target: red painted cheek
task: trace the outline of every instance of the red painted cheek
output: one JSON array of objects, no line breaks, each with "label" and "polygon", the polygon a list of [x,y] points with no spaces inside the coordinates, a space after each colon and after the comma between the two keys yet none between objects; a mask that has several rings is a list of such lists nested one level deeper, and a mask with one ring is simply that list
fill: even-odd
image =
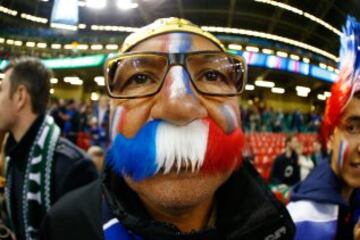
[{"label": "red painted cheek", "polygon": [[124,131],[124,127],[127,121],[126,119],[127,117],[127,110],[124,108],[120,119],[119,120],[117,124],[118,124],[117,127],[117,131],[121,133],[125,132]]},{"label": "red painted cheek", "polygon": [[210,119],[205,119],[209,124],[209,132],[207,149],[204,163],[202,167],[202,171],[209,173],[213,173],[225,171],[231,171],[241,166],[242,162],[242,157],[241,153],[245,138],[241,128],[235,129],[231,134],[227,135],[224,132],[217,124]]}]

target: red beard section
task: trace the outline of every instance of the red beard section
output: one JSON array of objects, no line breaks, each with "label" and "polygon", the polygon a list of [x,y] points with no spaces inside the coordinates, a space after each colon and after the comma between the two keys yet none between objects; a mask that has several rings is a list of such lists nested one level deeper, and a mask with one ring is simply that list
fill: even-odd
[{"label": "red beard section", "polygon": [[212,173],[227,171],[231,171],[236,169],[241,166],[242,162],[242,149],[244,144],[245,138],[241,128],[236,128],[231,134],[227,135],[224,132],[213,120],[209,119],[204,119],[209,125],[209,132],[207,148],[203,165],[201,168],[201,172]]}]

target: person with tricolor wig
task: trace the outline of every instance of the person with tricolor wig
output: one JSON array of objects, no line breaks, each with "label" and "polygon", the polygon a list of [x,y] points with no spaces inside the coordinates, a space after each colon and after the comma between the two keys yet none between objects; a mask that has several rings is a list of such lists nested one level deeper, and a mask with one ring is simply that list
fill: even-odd
[{"label": "person with tricolor wig", "polygon": [[330,153],[329,159],[320,160],[319,164],[302,183],[296,186],[292,192],[288,209],[297,227],[295,240],[310,239],[314,240],[327,239],[360,239],[360,226],[359,221],[360,211],[360,107],[360,24],[353,17],[349,16],[341,38],[340,60],[338,80],[333,85],[331,89],[331,95],[327,102],[321,129],[321,136]]},{"label": "person with tricolor wig", "polygon": [[140,239],[144,240],[187,239],[200,240],[223,239],[291,239],[294,233],[294,225],[285,207],[276,201],[253,168],[242,161],[241,152],[244,141],[244,135],[241,129],[238,99],[246,83],[247,68],[244,59],[240,56],[229,54],[217,38],[187,20],[176,18],[167,18],[158,20],[126,38],[119,55],[108,60],[105,65],[106,90],[111,99],[110,132],[112,143],[107,153],[104,178],[65,197],[51,212],[43,224],[43,239]]}]

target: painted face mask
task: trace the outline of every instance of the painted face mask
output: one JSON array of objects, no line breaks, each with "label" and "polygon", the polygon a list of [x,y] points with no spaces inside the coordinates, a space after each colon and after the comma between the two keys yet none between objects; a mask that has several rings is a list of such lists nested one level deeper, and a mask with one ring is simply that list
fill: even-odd
[{"label": "painted face mask", "polygon": [[[107,163],[118,175],[127,175],[139,181],[158,174],[167,174],[171,172],[204,172],[210,174],[220,171],[228,171],[239,167],[241,163],[241,153],[244,137],[240,127],[236,96],[241,93],[246,79],[246,67],[243,59],[223,52],[221,47],[214,47],[214,41],[210,39],[213,47],[209,50],[196,47],[197,41],[208,41],[207,34],[205,39],[197,37],[184,31],[186,33],[175,33],[167,34],[168,38],[161,38],[162,45],[158,48],[154,47],[158,52],[139,52],[129,53],[108,61],[106,71],[106,82],[108,94],[112,97],[120,99],[120,103],[112,111],[111,129],[112,145],[107,154]],[[160,104],[181,103],[194,107],[194,112],[201,108],[206,109],[202,115],[198,115],[185,124],[176,124],[177,119],[171,120],[149,114],[146,120],[131,137],[124,133],[129,125],[129,116],[138,105],[132,106],[129,101],[136,101],[145,98],[159,98]],[[182,118],[181,112],[177,112],[175,116]],[[177,111],[169,106],[168,111]]]}]

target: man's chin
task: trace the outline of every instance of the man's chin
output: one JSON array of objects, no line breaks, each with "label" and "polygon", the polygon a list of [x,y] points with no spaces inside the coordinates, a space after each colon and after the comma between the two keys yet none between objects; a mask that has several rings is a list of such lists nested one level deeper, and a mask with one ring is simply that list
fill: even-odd
[{"label": "man's chin", "polygon": [[197,172],[191,172],[185,171],[179,172],[175,171],[171,171],[166,174],[159,173],[142,181],[135,181],[129,177],[125,177],[125,180],[131,189],[135,191],[144,202],[159,208],[190,208],[202,203],[208,199],[211,199],[218,188],[228,179],[232,172],[211,173],[213,174]]}]

